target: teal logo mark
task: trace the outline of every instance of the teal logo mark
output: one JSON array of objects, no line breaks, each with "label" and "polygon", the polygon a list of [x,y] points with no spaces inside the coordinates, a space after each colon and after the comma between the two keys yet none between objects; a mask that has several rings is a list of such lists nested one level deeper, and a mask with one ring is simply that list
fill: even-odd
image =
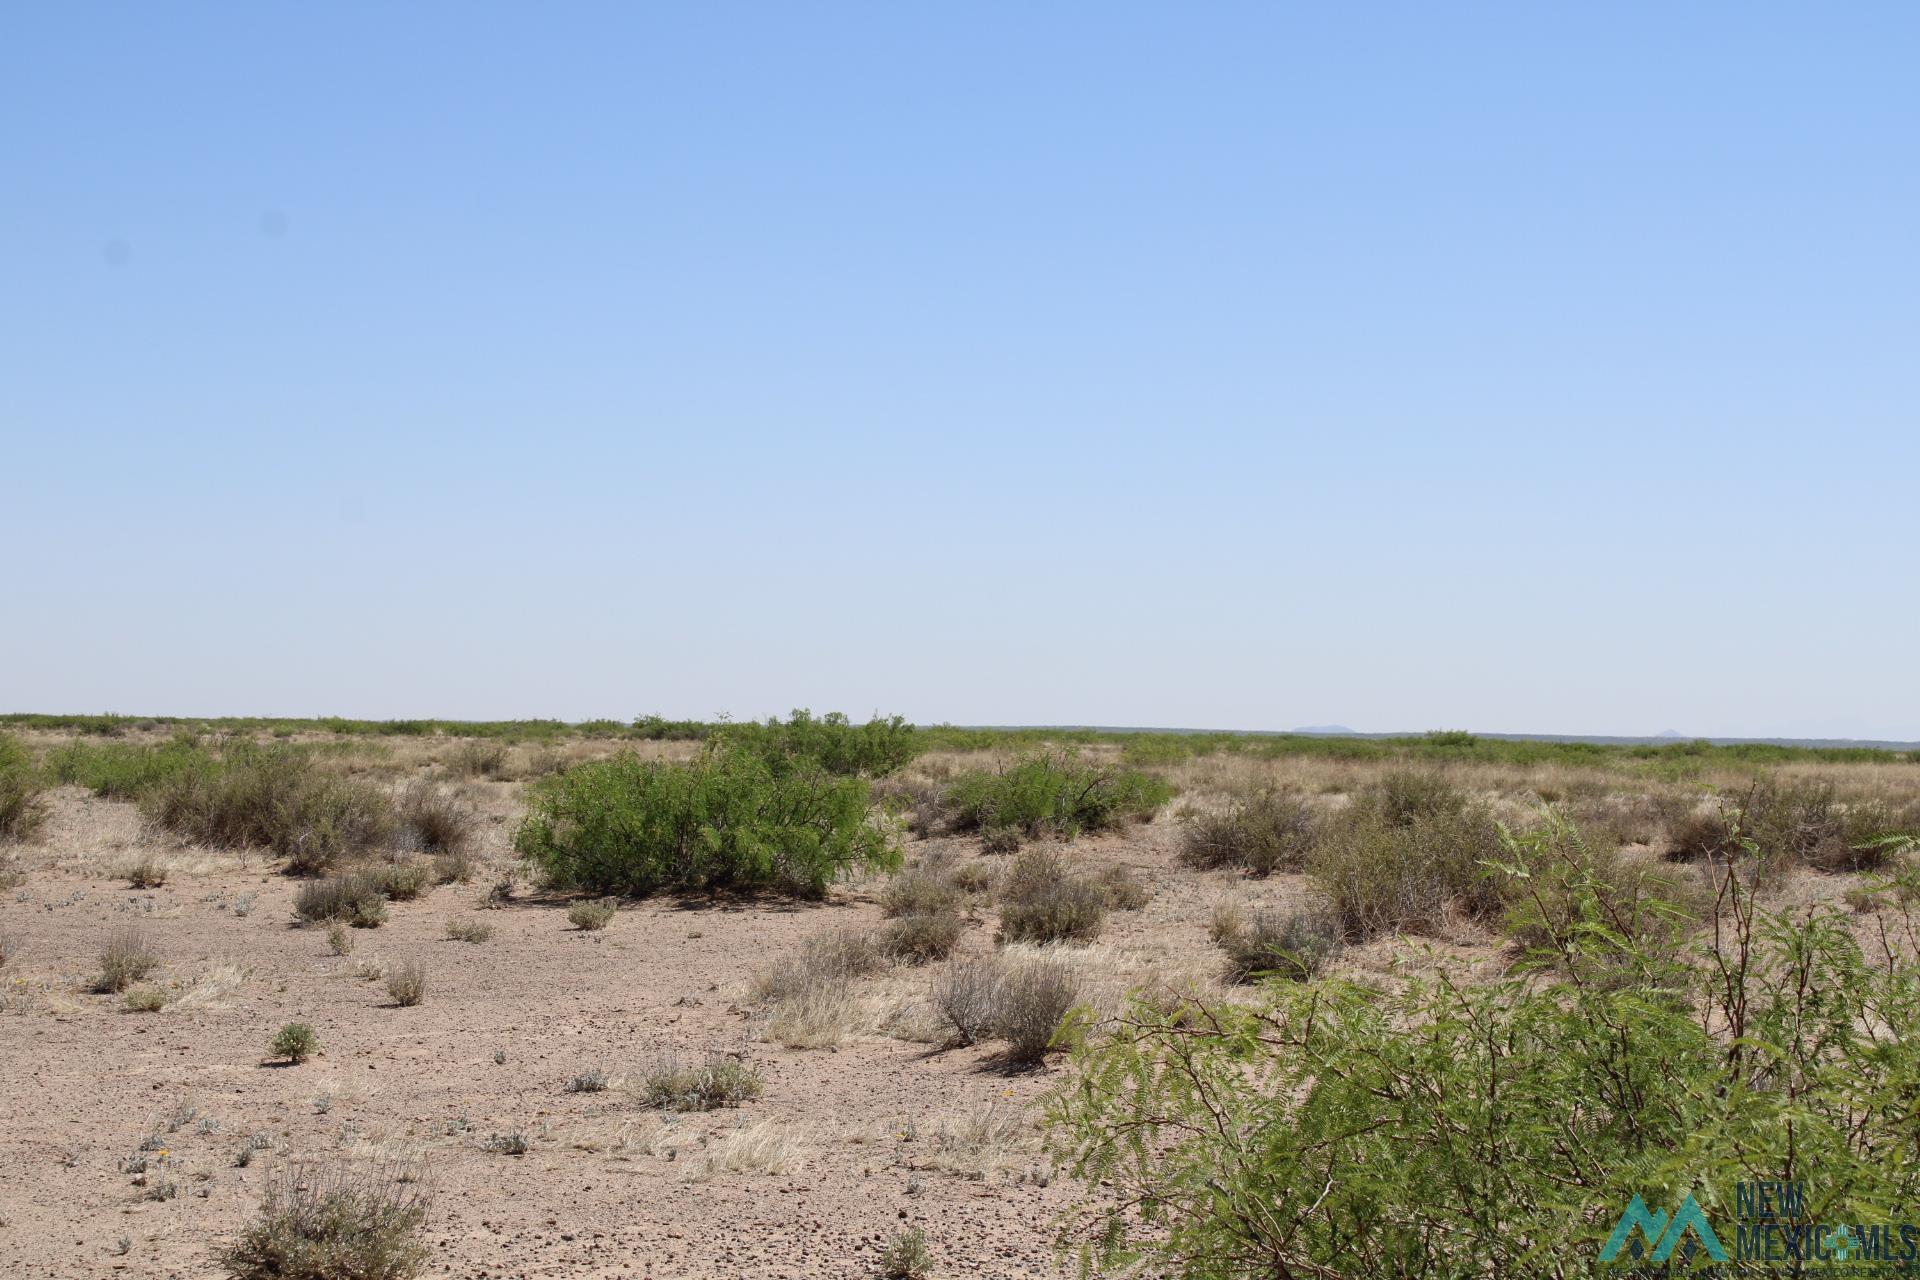
[{"label": "teal logo mark", "polygon": [[[1649,1209],[1642,1197],[1636,1194],[1621,1216],[1598,1256],[1601,1262],[1615,1261],[1638,1230],[1652,1246],[1646,1260],[1656,1263],[1667,1262],[1689,1231],[1693,1233],[1699,1244],[1714,1262],[1728,1261],[1727,1254],[1692,1195],[1688,1195],[1670,1218],[1666,1211],[1655,1212]],[[1636,1241],[1632,1253],[1636,1258],[1642,1249]]]}]

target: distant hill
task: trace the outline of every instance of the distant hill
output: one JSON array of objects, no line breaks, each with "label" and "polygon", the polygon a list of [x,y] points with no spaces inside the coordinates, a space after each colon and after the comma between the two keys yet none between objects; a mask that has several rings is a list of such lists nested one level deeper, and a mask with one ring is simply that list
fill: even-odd
[{"label": "distant hill", "polygon": [[1289,731],[1298,734],[1327,736],[1344,735],[1352,735],[1356,732],[1348,727],[1341,725],[1301,726]]}]

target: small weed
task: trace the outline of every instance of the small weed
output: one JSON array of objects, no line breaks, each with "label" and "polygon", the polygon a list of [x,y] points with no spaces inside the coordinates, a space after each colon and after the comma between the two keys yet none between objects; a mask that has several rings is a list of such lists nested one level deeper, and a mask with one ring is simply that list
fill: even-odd
[{"label": "small weed", "polygon": [[578,930],[592,932],[604,930],[611,924],[619,908],[619,900],[610,896],[588,901],[577,901],[568,908],[568,919]]},{"label": "small weed", "polygon": [[387,976],[386,991],[398,1007],[412,1007],[423,1003],[427,989],[427,977],[423,968],[415,962],[406,962],[395,969]]},{"label": "small weed", "polygon": [[269,1050],[272,1055],[296,1065],[304,1061],[318,1051],[318,1038],[313,1028],[308,1024],[295,1022],[286,1024],[274,1034],[269,1044]]}]

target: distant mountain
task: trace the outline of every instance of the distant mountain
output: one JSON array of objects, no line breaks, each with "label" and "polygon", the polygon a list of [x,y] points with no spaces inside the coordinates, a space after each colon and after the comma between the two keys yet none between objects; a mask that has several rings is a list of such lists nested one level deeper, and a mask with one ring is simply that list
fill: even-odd
[{"label": "distant mountain", "polygon": [[1353,735],[1355,731],[1348,727],[1341,725],[1302,726],[1288,731],[1299,734],[1330,736],[1335,735]]},{"label": "distant mountain", "polygon": [[1660,732],[1657,737],[1663,739],[1683,739],[1688,736],[1676,731],[1668,729]]}]

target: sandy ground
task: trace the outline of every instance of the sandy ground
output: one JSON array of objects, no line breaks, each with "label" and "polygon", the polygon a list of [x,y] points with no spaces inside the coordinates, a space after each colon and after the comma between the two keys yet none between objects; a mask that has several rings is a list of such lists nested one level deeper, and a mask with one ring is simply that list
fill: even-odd
[{"label": "sandy ground", "polygon": [[[1056,1273],[1051,1223],[1081,1190],[1048,1170],[1031,1109],[1064,1069],[1009,1072],[984,1048],[953,1050],[870,1034],[833,1049],[791,1050],[767,1041],[746,992],[752,973],[794,954],[812,932],[881,918],[869,885],[837,890],[826,904],[653,901],[626,905],[604,934],[573,930],[563,903],[525,892],[504,909],[478,910],[493,872],[394,907],[387,925],[354,932],[355,954],[334,956],[321,929],[293,927],[290,903],[298,886],[261,857],[191,849],[144,831],[132,806],[61,788],[44,842],[17,850],[28,876],[0,898],[0,926],[12,948],[0,987],[0,1276],[218,1276],[211,1254],[254,1215],[266,1186],[292,1159],[422,1159],[437,1197],[429,1232],[438,1272],[459,1276],[864,1276],[895,1231],[923,1228],[939,1275],[1022,1278]],[[1214,964],[1204,920],[1232,878],[1175,871],[1167,822],[1077,846],[1089,860],[1128,862],[1156,888],[1146,910],[1115,916],[1088,964],[1111,966],[1115,993],[1140,975],[1205,977]],[[766,1078],[765,1096],[738,1108],[664,1119],[625,1091],[569,1092],[574,1076],[598,1068],[618,1081],[672,1054],[687,1062],[713,1051],[746,1053]],[[111,928],[138,919],[166,962],[156,979],[175,1002],[157,1014],[123,1012],[121,997],[87,992]],[[504,867],[517,804],[509,784],[480,784],[486,856]],[[400,1009],[357,966],[420,962],[431,982],[424,1004]],[[270,1064],[265,1045],[278,1026],[297,1019],[315,1027],[323,1052],[298,1067]],[[129,890],[121,868],[150,851],[174,865],[163,887]],[[932,972],[912,969],[877,981],[885,998],[911,1008]],[[444,926],[455,915],[493,925],[493,939],[476,945],[447,940]],[[1010,1130],[980,1150],[944,1140],[981,1123]],[[725,1167],[769,1143],[784,1153],[771,1169]],[[489,1149],[494,1136],[520,1133],[532,1144],[524,1156]],[[962,945],[985,951],[994,924],[988,911]],[[1251,893],[1272,898],[1299,891],[1276,878]]]}]

